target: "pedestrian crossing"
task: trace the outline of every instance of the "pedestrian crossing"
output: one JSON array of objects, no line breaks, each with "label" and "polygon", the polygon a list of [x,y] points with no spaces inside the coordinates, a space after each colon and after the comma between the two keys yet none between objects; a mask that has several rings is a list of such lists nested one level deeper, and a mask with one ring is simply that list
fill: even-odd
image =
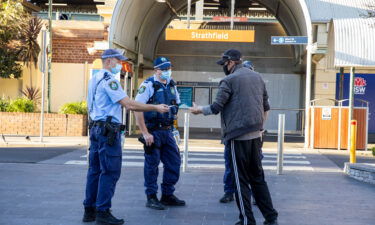
[{"label": "pedestrian crossing", "polygon": [[[224,162],[223,151],[192,151],[188,153],[188,163],[187,168],[204,169],[224,169]],[[314,170],[306,156],[299,152],[295,152],[289,153],[289,152],[284,154],[284,159],[283,170],[288,171],[312,171]],[[123,160],[122,167],[144,167],[144,152],[141,150],[135,150],[127,150],[123,151],[122,161]],[[262,161],[263,166],[264,170],[276,170],[277,162],[277,154],[272,151],[264,151],[263,153],[264,157]],[[87,155],[85,154],[76,159],[67,161],[63,164],[72,165],[87,165]],[[183,154],[181,151],[181,159],[183,158]],[[162,162],[159,166],[162,167]]]}]

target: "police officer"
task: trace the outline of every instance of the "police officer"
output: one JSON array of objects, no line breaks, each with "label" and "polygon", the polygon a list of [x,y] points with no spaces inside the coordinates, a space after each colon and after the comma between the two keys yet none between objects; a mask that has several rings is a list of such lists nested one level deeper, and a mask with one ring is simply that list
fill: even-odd
[{"label": "police officer", "polygon": [[[142,103],[153,104],[163,103],[169,105],[170,111],[166,113],[147,112],[143,113],[135,113],[137,123],[142,133],[146,147],[150,150],[145,152],[144,175],[145,192],[147,197],[146,207],[159,210],[164,210],[166,206],[185,206],[185,201],[179,199],[173,194],[175,190],[174,186],[177,182],[179,178],[181,161],[180,154],[178,147],[172,133],[173,125],[173,120],[176,119],[178,108],[180,101],[175,82],[171,77],[171,63],[169,59],[165,57],[157,57],[154,62],[154,75],[145,80],[140,86],[135,100]],[[160,201],[157,196],[158,184],[157,186],[158,171],[158,167],[161,160],[164,166],[163,177],[161,188],[162,195]]]},{"label": "police officer", "polygon": [[129,99],[123,90],[118,80],[114,79],[114,75],[120,72],[122,68],[121,61],[128,59],[114,49],[107,49],[102,55],[103,69],[94,75],[89,82],[88,95],[88,105],[90,121],[90,140],[89,167],[87,175],[86,196],[83,203],[85,210],[83,218],[83,222],[91,222],[96,220],[97,224],[115,225],[124,223],[124,219],[118,219],[112,215],[110,211],[111,205],[111,200],[114,194],[116,183],[120,177],[122,162],[122,158],[121,139],[120,134],[123,129],[121,115],[122,111],[121,106],[125,107],[130,110],[139,111],[157,111],[161,113],[168,112],[170,108],[166,105],[148,105],[139,103]]},{"label": "police officer", "polygon": [[[222,198],[220,200],[221,203],[228,203],[234,200],[234,195],[235,189],[233,181],[233,172],[230,167],[230,158],[229,160],[230,154],[230,145],[227,141],[223,144],[225,145],[224,152],[225,166],[225,170],[223,178],[224,188],[224,194]],[[254,66],[252,62],[248,60],[247,60],[242,63],[244,67],[248,68],[253,71],[254,71]],[[255,201],[253,198],[253,202],[255,205]]]}]

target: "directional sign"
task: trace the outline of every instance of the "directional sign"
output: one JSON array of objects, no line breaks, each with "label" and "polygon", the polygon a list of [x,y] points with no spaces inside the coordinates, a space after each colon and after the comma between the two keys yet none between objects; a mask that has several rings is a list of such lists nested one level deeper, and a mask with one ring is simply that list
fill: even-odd
[{"label": "directional sign", "polygon": [[306,45],[308,42],[308,37],[306,36],[272,36],[271,39],[271,44],[274,45]]}]

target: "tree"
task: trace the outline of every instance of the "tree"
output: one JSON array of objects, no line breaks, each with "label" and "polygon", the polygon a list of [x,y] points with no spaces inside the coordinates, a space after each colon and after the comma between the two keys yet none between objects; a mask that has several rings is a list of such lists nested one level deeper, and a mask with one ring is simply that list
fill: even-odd
[{"label": "tree", "polygon": [[26,28],[22,30],[19,51],[19,59],[22,60],[24,64],[28,67],[29,67],[30,73],[30,86],[32,89],[32,66],[33,64],[36,69],[37,67],[38,57],[41,50],[37,39],[40,32],[42,28],[42,20],[36,17],[33,17],[28,20]]},{"label": "tree", "polygon": [[26,19],[28,17],[24,10],[20,0],[0,0],[0,77],[7,78],[18,78],[21,76],[22,70],[21,66],[17,62],[18,60],[17,47],[20,37],[21,31],[24,26]]}]

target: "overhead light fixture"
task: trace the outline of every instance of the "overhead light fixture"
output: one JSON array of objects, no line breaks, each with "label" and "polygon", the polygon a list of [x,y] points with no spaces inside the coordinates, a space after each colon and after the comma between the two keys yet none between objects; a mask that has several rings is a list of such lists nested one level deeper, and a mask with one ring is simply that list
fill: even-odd
[{"label": "overhead light fixture", "polygon": [[219,7],[204,7],[204,9],[208,9],[215,10],[219,9]]},{"label": "overhead light fixture", "polygon": [[166,0],[154,0],[157,2],[162,3],[166,3]]},{"label": "overhead light fixture", "polygon": [[265,8],[261,8],[252,7],[248,8],[249,10],[254,11],[267,11],[267,9]]},{"label": "overhead light fixture", "polygon": [[[65,3],[53,3],[52,6],[67,6],[67,4]],[[49,4],[50,3],[46,3],[44,4],[48,6]]]}]

